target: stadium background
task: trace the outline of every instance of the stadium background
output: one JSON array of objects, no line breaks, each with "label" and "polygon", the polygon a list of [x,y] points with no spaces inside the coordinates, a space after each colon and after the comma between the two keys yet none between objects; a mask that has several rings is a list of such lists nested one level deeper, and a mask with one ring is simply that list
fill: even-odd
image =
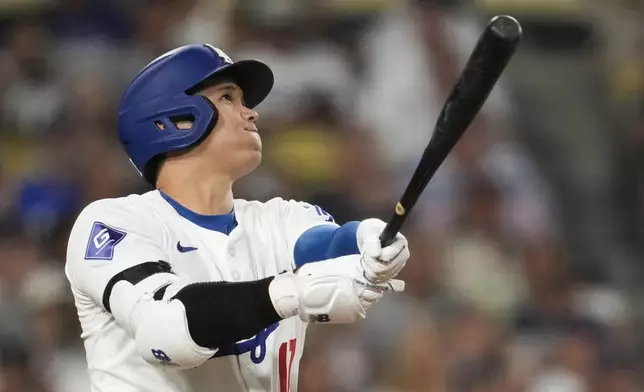
[{"label": "stadium background", "polygon": [[386,297],[359,325],[310,328],[300,377],[301,391],[626,392],[641,390],[644,228],[643,190],[644,160],[644,2],[636,0],[225,0],[0,0],[0,392],[77,392],[89,390],[78,326],[63,269],[68,230],[80,208],[96,199],[147,191],[117,144],[114,107],[125,84],[141,67],[160,54],[181,44],[207,42],[223,48],[234,59],[253,57],[266,61],[275,71],[276,85],[270,98],[258,108],[265,153],[263,167],[237,185],[237,197],[265,200],[276,195],[320,204],[340,222],[372,216],[387,219],[429,137],[439,109],[487,19],[498,13],[510,13],[524,24],[524,43],[481,114],[432,182],[404,232],[411,241],[412,258],[402,275],[407,281],[406,294]]}]

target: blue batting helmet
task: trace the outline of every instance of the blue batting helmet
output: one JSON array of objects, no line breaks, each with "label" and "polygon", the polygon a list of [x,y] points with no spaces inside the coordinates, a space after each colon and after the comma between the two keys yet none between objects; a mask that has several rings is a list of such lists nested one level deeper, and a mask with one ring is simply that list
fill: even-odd
[{"label": "blue batting helmet", "polygon": [[[132,163],[143,177],[154,186],[156,173],[149,167],[152,160],[166,153],[191,147],[205,139],[215,126],[218,116],[215,107],[207,98],[192,94],[206,86],[214,77],[225,76],[238,84],[244,93],[246,107],[253,108],[264,100],[272,88],[274,79],[271,69],[265,64],[256,60],[244,60],[233,62],[223,51],[208,44],[183,46],[162,55],[143,68],[127,87],[120,102],[118,110],[118,125],[119,139]],[[193,124],[189,130],[177,129],[175,122],[189,119]]]}]

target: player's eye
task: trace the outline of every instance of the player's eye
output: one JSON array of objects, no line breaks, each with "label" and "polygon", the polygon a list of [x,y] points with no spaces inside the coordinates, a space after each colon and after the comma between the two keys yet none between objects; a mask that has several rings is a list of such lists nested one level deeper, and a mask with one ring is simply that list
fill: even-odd
[{"label": "player's eye", "polygon": [[224,94],[221,98],[227,100],[231,102],[233,101],[232,95],[228,94]]}]

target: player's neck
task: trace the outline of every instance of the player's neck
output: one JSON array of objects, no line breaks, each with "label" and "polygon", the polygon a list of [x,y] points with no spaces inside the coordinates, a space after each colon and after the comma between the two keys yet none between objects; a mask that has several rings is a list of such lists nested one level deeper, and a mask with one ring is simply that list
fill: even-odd
[{"label": "player's neck", "polygon": [[164,182],[159,181],[157,188],[184,207],[196,213],[204,215],[218,215],[230,213],[233,207],[232,179],[227,176],[221,175],[211,175],[206,179],[201,179],[197,181],[189,176],[176,178],[176,180]]}]

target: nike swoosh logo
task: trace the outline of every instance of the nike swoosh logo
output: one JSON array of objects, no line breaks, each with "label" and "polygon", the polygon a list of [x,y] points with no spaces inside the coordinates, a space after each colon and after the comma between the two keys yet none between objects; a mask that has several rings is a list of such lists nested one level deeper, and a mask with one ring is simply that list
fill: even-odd
[{"label": "nike swoosh logo", "polygon": [[178,241],[177,244],[177,250],[182,253],[185,253],[197,250],[199,248],[194,247],[186,246],[185,247],[180,244],[180,241]]}]

